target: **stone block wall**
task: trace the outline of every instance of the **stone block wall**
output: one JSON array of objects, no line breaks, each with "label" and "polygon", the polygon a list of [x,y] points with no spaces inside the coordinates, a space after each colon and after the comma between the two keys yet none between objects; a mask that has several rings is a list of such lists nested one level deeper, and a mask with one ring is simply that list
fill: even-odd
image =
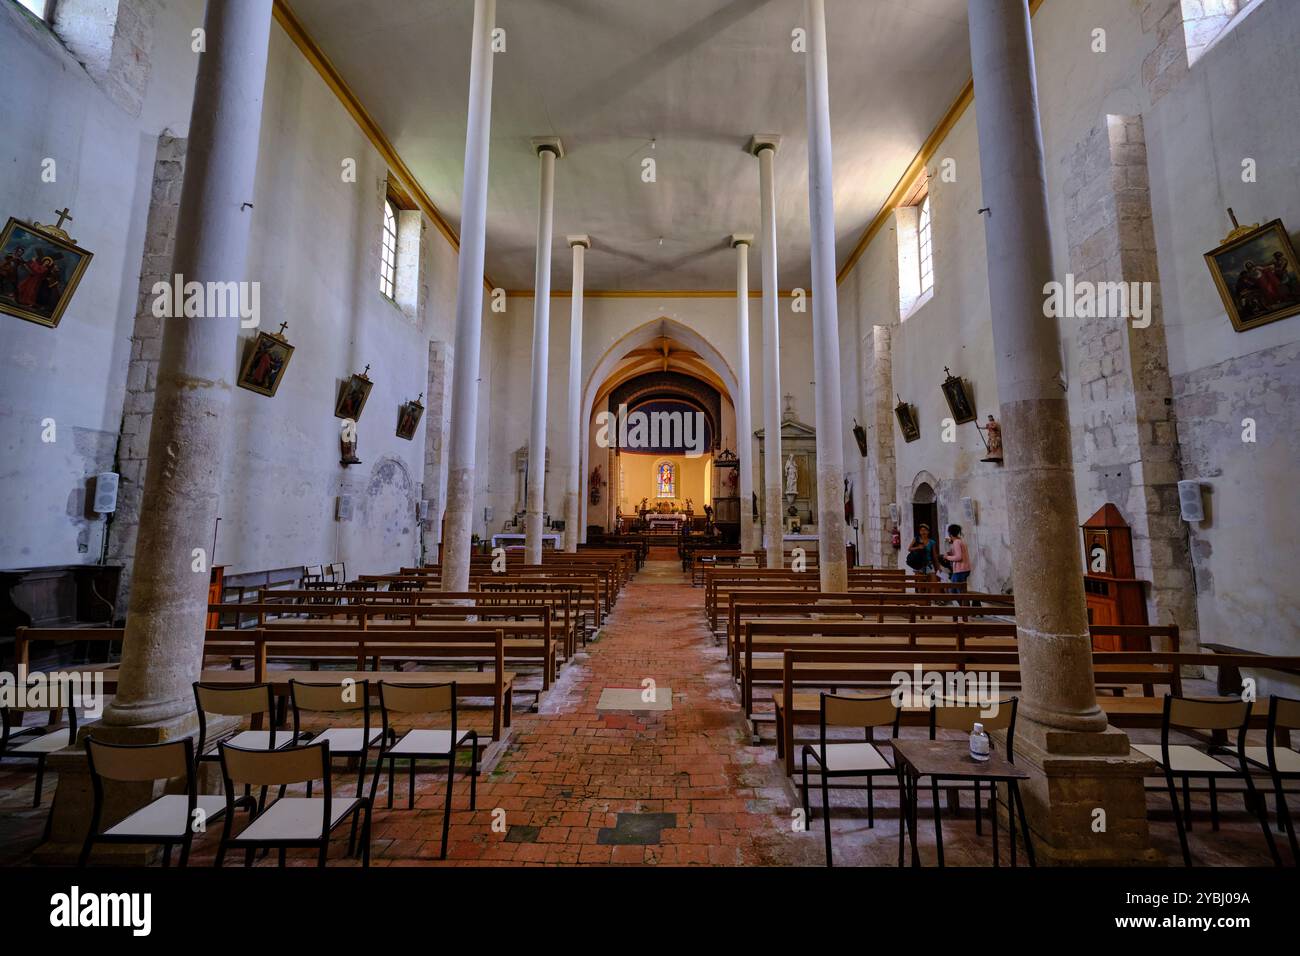
[{"label": "stone block wall", "polygon": [[1146,147],[1141,117],[1111,115],[1091,131],[1067,159],[1066,202],[1070,268],[1075,283],[1142,283],[1146,317],[1134,317],[1134,301],[1126,314],[1060,319],[1074,324],[1079,363],[1073,374],[1074,453],[1081,511],[1087,515],[1109,501],[1116,504],[1132,528],[1136,576],[1149,582],[1148,613],[1151,624],[1178,624],[1190,645],[1196,638],[1196,613],[1186,526],[1179,517],[1177,482],[1181,476],[1149,192]]},{"label": "stone block wall", "polygon": [[122,563],[124,567],[119,607],[127,607],[147,461],[158,365],[161,354],[164,319],[153,315],[154,285],[161,281],[171,282],[176,227],[184,176],[187,140],[164,133],[158,140],[130,352],[116,467],[120,475],[118,507],[110,525],[108,554],[110,563]]}]

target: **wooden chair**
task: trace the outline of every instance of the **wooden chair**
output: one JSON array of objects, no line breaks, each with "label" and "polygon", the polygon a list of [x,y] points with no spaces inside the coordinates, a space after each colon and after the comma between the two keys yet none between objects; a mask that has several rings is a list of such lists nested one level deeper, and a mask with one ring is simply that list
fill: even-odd
[{"label": "wooden chair", "polygon": [[[1232,698],[1193,698],[1165,695],[1160,745],[1135,744],[1131,747],[1154,761],[1163,770],[1185,865],[1193,866],[1186,831],[1191,828],[1190,778],[1207,779],[1211,806],[1212,829],[1218,830],[1217,781],[1224,779],[1242,779],[1246,785],[1245,796],[1248,806],[1253,806],[1275,864],[1281,866],[1281,861],[1267,821],[1262,796],[1255,789],[1245,753],[1245,743],[1251,708],[1250,702]],[[1236,732],[1237,738],[1233,752],[1221,744],[1211,742],[1203,748],[1188,744],[1170,744],[1171,731],[1176,728],[1185,732]],[[1182,779],[1183,809],[1179,809],[1175,777]],[[1235,759],[1235,766],[1226,761]]]},{"label": "wooden chair", "polygon": [[[37,809],[41,804],[46,759],[50,753],[75,744],[77,732],[77,716],[75,707],[68,706],[69,717],[65,735],[60,728],[51,728],[56,714],[61,708],[38,707],[0,707],[0,760],[10,758],[34,760],[36,764],[35,789],[32,806]],[[52,725],[23,727],[24,714],[31,711],[49,711]],[[16,725],[12,718],[17,714]]]},{"label": "wooden chair", "polygon": [[[77,865],[86,867],[95,843],[138,844],[161,844],[163,867],[170,867],[172,846],[180,845],[179,866],[186,867],[197,824],[216,821],[228,810],[224,796],[197,794],[193,741],[189,738],[155,744],[135,745],[112,744],[86,737],[85,746],[93,793],[91,823]],[[159,796],[105,829],[101,829],[104,806],[104,780],[133,783],[153,782],[178,778],[185,780],[185,793]]]},{"label": "wooden chair", "polygon": [[[458,729],[456,683],[426,685],[408,684],[380,681],[379,690],[383,727],[382,743],[371,788],[372,802],[383,763],[388,761],[388,807],[392,806],[395,762],[400,759],[409,761],[409,783],[408,808],[414,808],[417,759],[447,760],[448,768],[440,858],[446,858],[456,760],[459,751],[467,747],[471,754],[470,787],[470,809],[476,809],[476,783],[478,772],[478,736],[476,731]],[[411,729],[399,738],[393,721],[397,715],[438,713],[449,712],[449,729]]]},{"label": "wooden chair", "polygon": [[[361,820],[361,855],[363,868],[369,866],[371,817],[371,799],[367,796],[338,799],[333,795],[329,743],[323,742],[272,750],[239,748],[223,742],[218,745],[225,789],[226,815],[215,865],[222,866],[228,848],[245,849],[245,866],[251,866],[255,849],[279,849],[279,866],[284,867],[286,851],[291,848],[315,848],[318,852],[318,866],[326,866],[329,841],[334,830],[351,818],[352,826],[347,853],[353,854],[356,842],[357,824]],[[234,808],[244,797],[236,797],[236,787],[242,785],[245,790],[258,785],[264,794],[269,787],[311,783],[321,781],[322,797],[281,796],[264,809],[258,809],[247,826],[237,835],[231,836]]]},{"label": "wooden chair", "polygon": [[[937,731],[942,728],[969,735],[977,722],[982,724],[985,731],[1006,731],[1006,760],[1014,765],[1014,738],[1018,697],[1013,697],[995,702],[988,708],[978,704],[955,704],[946,700],[930,708],[930,740],[937,739]],[[982,787],[979,781],[973,783],[975,810],[976,834],[982,836]],[[999,797],[996,784],[992,784],[992,812],[997,814]],[[1009,817],[1012,822],[1008,829],[1013,855],[1016,837],[1013,817]],[[932,787],[932,800],[938,805],[938,787],[936,783]],[[950,796],[954,796],[961,788],[950,788]],[[990,738],[990,747],[995,746]],[[1008,802],[1009,814],[1012,806]]]},{"label": "wooden chair", "polygon": [[1274,695],[1270,699],[1265,747],[1244,747],[1246,760],[1268,769],[1274,787],[1279,828],[1285,828],[1291,848],[1293,865],[1300,865],[1300,850],[1284,790],[1284,781],[1300,779],[1300,752],[1278,739],[1281,735],[1300,729],[1300,699],[1285,698]]},{"label": "wooden chair", "polygon": [[[293,738],[301,742],[329,742],[331,757],[344,757],[355,760],[358,765],[357,796],[363,793],[367,757],[371,747],[379,743],[382,731],[371,723],[370,683],[366,680],[348,682],[310,683],[290,679],[289,684],[293,716]],[[362,727],[330,727],[320,732],[308,733],[302,730],[303,713],[335,714],[353,714],[358,711],[362,714]],[[309,781],[306,795],[311,796],[312,789]]]},{"label": "wooden chair", "polygon": [[196,749],[196,761],[216,760],[220,757],[216,750],[207,751],[207,714],[250,718],[250,725],[265,716],[269,730],[252,728],[238,732],[225,742],[231,745],[247,749],[274,750],[294,744],[296,737],[295,733],[285,730],[276,731],[275,722],[276,711],[273,687],[268,683],[231,685],[233,684],[197,682],[193,685],[199,724],[199,734]]},{"label": "wooden chair", "polygon": [[[803,805],[805,820],[810,819],[808,767],[810,757],[818,766],[821,784],[823,825],[827,868],[833,866],[832,853],[829,792],[829,777],[868,777],[868,826],[874,828],[874,776],[882,774],[894,775],[896,771],[874,744],[874,727],[892,725],[892,737],[898,736],[900,711],[892,695],[871,697],[845,696],[822,693],[820,697],[820,731],[818,744],[805,744],[801,751]],[[866,736],[864,741],[841,742],[828,740],[826,728],[831,727],[862,727]]]}]

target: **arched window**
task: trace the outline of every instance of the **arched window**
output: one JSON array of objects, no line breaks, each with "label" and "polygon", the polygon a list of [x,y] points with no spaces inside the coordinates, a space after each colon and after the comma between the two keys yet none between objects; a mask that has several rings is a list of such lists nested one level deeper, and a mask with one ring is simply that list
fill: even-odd
[{"label": "arched window", "polygon": [[676,468],[673,463],[665,461],[656,466],[656,497],[666,499],[676,498]]},{"label": "arched window", "polygon": [[920,206],[918,225],[918,239],[920,286],[920,292],[922,296],[932,290],[934,284],[931,227],[930,203],[928,194]]},{"label": "arched window", "polygon": [[48,0],[19,0],[20,5],[25,7],[36,16],[44,21],[47,18],[48,8]]},{"label": "arched window", "polygon": [[382,294],[390,299],[395,298],[396,284],[397,243],[398,228],[396,213],[391,201],[386,200],[384,204],[384,217],[382,241],[380,273],[380,289]]}]

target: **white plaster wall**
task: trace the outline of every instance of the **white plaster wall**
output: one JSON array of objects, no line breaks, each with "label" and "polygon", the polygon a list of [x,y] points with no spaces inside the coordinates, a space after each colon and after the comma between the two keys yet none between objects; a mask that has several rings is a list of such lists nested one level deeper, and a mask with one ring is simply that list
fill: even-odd
[{"label": "white plaster wall", "polygon": [[[350,574],[383,571],[417,560],[420,546],[413,507],[420,497],[441,498],[443,488],[423,489],[425,427],[409,442],[394,436],[398,405],[427,389],[428,340],[451,341],[456,289],[456,251],[435,229],[424,229],[420,310],[414,322],[378,291],[377,268],[386,166],[336,98],[279,27],[273,27],[247,278],[261,283],[262,327],[274,331],[283,320],[296,350],[275,399],[235,389],[215,559],[235,572],[344,560]],[[0,59],[12,67],[13,95],[0,98],[3,167],[26,172],[0,179],[3,212],[49,222],[52,209],[69,204],[75,218],[69,231],[96,255],[57,331],[0,316],[0,448],[4,451],[0,567],[85,562],[98,558],[101,525],[83,519],[86,476],[111,468],[120,423],[157,136],[163,129],[185,136],[197,57],[190,52],[189,32],[202,21],[203,0],[165,0],[155,23],[152,77],[140,118],[134,120],[108,101],[51,34],[0,3]],[[375,384],[359,426],[361,465],[343,470],[333,406],[340,380],[369,363]],[[490,428],[490,375],[485,374],[480,422],[484,455]],[[352,493],[356,509],[351,522],[335,522],[335,497]],[[41,184],[40,161],[48,155],[59,160],[57,185]],[[41,420],[48,417],[57,422],[58,442],[40,443]],[[342,182],[342,159],[357,160],[357,182]]]},{"label": "white plaster wall", "polygon": [[[101,551],[103,522],[86,517],[88,477],[112,468],[120,421],[157,135],[166,128],[183,137],[187,131],[196,58],[187,42],[156,43],[153,75],[139,117],[130,116],[106,97],[49,30],[28,18],[12,3],[0,4],[0,62],[5,63],[7,93],[0,100],[0,215],[49,223],[54,210],[69,206],[74,220],[64,227],[94,257],[57,329],[47,329],[7,315],[0,320],[0,567],[94,562]],[[156,15],[155,35],[186,36],[202,10],[201,0],[167,0]],[[56,182],[42,182],[42,160],[56,160]],[[55,420],[56,442],[41,442],[42,420]]]},{"label": "white plaster wall", "polygon": [[[1275,97],[1287,102],[1300,92],[1300,66],[1294,55],[1300,32],[1293,2],[1267,0],[1201,58],[1175,87],[1153,104],[1142,78],[1142,62],[1155,47],[1156,34],[1142,29],[1141,4],[1120,0],[1075,4],[1051,0],[1034,17],[1039,93],[1052,219],[1052,248],[1059,273],[1068,265],[1063,158],[1109,113],[1142,114],[1146,129],[1154,220],[1171,372],[1185,476],[1206,478],[1209,521],[1191,530],[1203,639],[1274,652],[1295,650],[1300,629],[1300,603],[1291,572],[1300,556],[1295,536],[1266,529],[1293,527],[1300,518],[1300,498],[1294,493],[1300,388],[1294,358],[1300,319],[1289,319],[1241,335],[1232,331],[1201,255],[1227,232],[1225,207],[1233,206],[1244,223],[1282,217],[1295,236],[1300,223],[1300,129],[1270,119],[1263,104]],[[967,111],[939,148],[930,172],[946,157],[957,159],[957,182],[931,180],[936,266],[935,298],[893,331],[893,388],[918,408],[923,437],[908,445],[895,430],[899,500],[907,533],[908,493],[918,471],[927,470],[939,479],[941,520],[969,524],[958,516],[958,498],[970,494],[979,504],[973,583],[980,588],[1009,583],[1001,484],[995,466],[979,463],[983,448],[972,426],[960,426],[956,445],[938,442],[938,421],[949,413],[938,387],[946,363],[972,383],[980,418],[997,407],[994,359],[990,335],[977,142],[973,113]],[[880,231],[840,288],[841,323],[856,322],[859,342],[873,324],[898,321],[895,236],[888,226]],[[1075,363],[1073,319],[1061,327],[1067,379]],[[1241,418],[1256,417],[1260,436],[1256,445],[1241,444]],[[1258,183],[1241,183],[1241,159],[1248,155],[1258,160]],[[1107,53],[1091,52],[1093,28],[1107,29]],[[1080,521],[1103,503],[1079,497]],[[859,394],[856,408],[864,410],[869,397]]]}]

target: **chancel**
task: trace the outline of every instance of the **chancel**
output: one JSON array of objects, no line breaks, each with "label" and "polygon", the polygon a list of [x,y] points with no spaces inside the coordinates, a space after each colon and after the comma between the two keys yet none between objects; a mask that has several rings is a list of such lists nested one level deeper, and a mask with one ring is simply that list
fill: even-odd
[{"label": "chancel", "polygon": [[18,866],[333,867],[510,865],[1295,867],[1300,783],[1300,544],[1295,448],[1300,444],[1300,265],[1295,252],[1300,25],[1295,0],[607,0],[600,5],[516,0],[0,0],[0,57],[8,77],[0,145],[0,443],[6,463],[0,533],[0,704],[0,862]]}]

